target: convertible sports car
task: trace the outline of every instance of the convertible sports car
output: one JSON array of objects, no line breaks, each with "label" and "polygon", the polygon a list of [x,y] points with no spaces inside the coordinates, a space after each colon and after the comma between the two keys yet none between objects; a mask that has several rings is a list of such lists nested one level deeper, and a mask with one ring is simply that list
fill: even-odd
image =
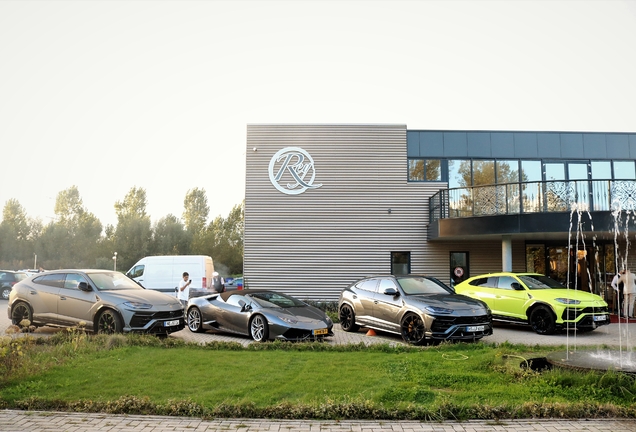
[{"label": "convertible sports car", "polygon": [[190,299],[187,309],[187,325],[191,332],[201,332],[207,329],[215,329],[250,336],[257,342],[276,339],[293,341],[320,340],[326,337],[333,336],[333,321],[322,311],[286,294],[267,290],[231,290],[223,293],[194,298]]},{"label": "convertible sports car", "polygon": [[392,275],[368,277],[354,282],[341,293],[338,306],[340,323],[343,331],[354,332],[361,326],[398,334],[407,342],[415,345],[446,340],[459,341],[474,341],[492,333],[492,319],[490,310],[483,302],[456,294],[445,284],[433,277],[413,275],[396,276]]},{"label": "convertible sports car", "polygon": [[575,328],[581,331],[590,331],[598,327],[610,323],[607,303],[599,296],[585,291],[566,288],[558,282],[544,275],[533,273],[518,273],[502,272],[475,276],[464,281],[455,286],[456,292],[485,302],[491,308],[494,320],[514,323],[529,324],[536,333],[548,335],[565,328]]}]

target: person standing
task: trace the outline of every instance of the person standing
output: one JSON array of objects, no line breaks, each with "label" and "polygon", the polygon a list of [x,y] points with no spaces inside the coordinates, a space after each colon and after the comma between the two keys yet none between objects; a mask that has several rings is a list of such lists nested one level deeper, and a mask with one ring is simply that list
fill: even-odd
[{"label": "person standing", "polygon": [[623,316],[627,318],[634,318],[634,302],[636,295],[636,276],[629,270],[625,270],[621,275],[619,279],[619,283],[622,282],[623,284]]},{"label": "person standing", "polygon": [[184,272],[183,275],[182,280],[179,282],[177,296],[181,303],[186,309],[189,298],[189,291],[192,280],[189,277],[188,272]]},{"label": "person standing", "polygon": [[218,272],[214,271],[216,272],[213,272],[213,285],[214,289],[217,293],[221,293],[225,291],[225,283],[224,279],[220,276]]},{"label": "person standing", "polygon": [[615,299],[619,300],[614,310],[620,317],[624,316],[622,312],[624,301],[623,297],[624,285],[621,281],[619,284],[620,278],[625,272],[625,270],[622,270],[614,276],[611,282],[611,286],[615,292]]}]

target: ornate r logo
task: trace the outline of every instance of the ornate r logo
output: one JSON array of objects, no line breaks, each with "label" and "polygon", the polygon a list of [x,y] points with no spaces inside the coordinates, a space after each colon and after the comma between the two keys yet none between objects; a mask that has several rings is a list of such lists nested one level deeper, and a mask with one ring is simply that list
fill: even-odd
[{"label": "ornate r logo", "polygon": [[311,156],[303,149],[296,147],[286,147],[275,154],[271,159],[269,165],[269,174],[270,180],[276,189],[283,193],[290,195],[297,195],[302,193],[309,189],[319,188],[323,184],[313,184],[315,177],[315,171],[314,162]]}]

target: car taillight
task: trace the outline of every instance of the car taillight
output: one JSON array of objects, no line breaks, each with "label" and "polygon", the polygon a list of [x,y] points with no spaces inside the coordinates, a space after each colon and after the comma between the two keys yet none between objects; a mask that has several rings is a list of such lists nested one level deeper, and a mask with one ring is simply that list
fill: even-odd
[{"label": "car taillight", "polygon": [[204,289],[208,288],[207,285],[207,281],[206,277],[203,277],[202,280],[202,288]]},{"label": "car taillight", "polygon": [[18,281],[11,281],[10,284],[12,288],[17,282]]}]

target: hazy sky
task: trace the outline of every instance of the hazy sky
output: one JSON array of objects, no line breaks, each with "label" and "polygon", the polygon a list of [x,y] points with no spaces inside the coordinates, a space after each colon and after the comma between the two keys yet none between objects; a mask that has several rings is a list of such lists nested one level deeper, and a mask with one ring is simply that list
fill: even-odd
[{"label": "hazy sky", "polygon": [[76,184],[86,208],[106,224],[116,222],[114,206],[133,186],[145,188],[152,222],[171,213],[181,218],[186,191],[202,187],[207,193],[212,217],[224,216],[244,199],[246,125],[256,123],[405,123],[408,129],[437,129],[636,132],[636,2],[632,1],[316,1],[17,1],[0,1],[0,206],[15,197],[32,217],[40,217],[45,224],[52,220],[57,193]]}]

